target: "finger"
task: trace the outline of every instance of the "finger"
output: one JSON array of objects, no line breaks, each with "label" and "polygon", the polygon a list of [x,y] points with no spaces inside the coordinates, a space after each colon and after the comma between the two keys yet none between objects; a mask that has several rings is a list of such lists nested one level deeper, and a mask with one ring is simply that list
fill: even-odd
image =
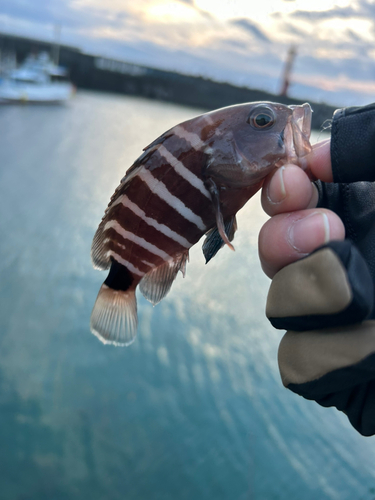
[{"label": "finger", "polygon": [[276,272],[285,266],[307,255],[320,246],[334,240],[343,240],[345,237],[345,228],[340,218],[334,213],[325,209],[311,209],[289,213],[276,215],[267,221],[262,228],[259,235],[259,255],[262,267],[265,273],[272,278]]},{"label": "finger", "polygon": [[267,177],[263,185],[261,200],[263,208],[268,215],[272,216],[281,213],[296,211],[315,207],[318,201],[318,193],[316,188],[302,169],[295,165],[291,164],[279,168],[272,174]]},{"label": "finger", "polygon": [[331,161],[331,157],[330,148],[331,141],[332,140],[328,139],[312,145],[312,151],[304,159],[304,166],[311,171],[314,176],[324,182],[333,182],[333,177]]}]

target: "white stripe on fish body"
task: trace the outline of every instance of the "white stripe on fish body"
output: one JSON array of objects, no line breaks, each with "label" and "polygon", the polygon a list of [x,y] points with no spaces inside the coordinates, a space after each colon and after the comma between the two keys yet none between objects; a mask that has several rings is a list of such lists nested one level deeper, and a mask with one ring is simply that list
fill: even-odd
[{"label": "white stripe on fish body", "polygon": [[[201,129],[201,130],[208,127],[211,127],[211,134],[207,134],[211,137],[215,136],[219,137],[223,136],[226,133],[219,128],[221,127],[217,127],[218,122],[209,114],[203,114],[205,115],[201,115],[199,119],[197,119],[197,126],[199,122],[199,125]],[[204,149],[206,145],[207,147],[207,142],[205,142],[201,141],[202,145],[201,149],[205,152]]]},{"label": "white stripe on fish body", "polygon": [[106,223],[104,227],[104,231],[105,231],[111,228],[115,230],[119,235],[126,239],[131,241],[145,249],[151,253],[160,257],[165,261],[172,259],[172,257],[165,252],[156,246],[144,239],[126,230],[120,225],[118,221],[114,220],[111,220]]},{"label": "white stripe on fish body", "polygon": [[102,243],[106,243],[108,242],[115,245],[123,250],[127,250],[127,248],[123,243],[122,245],[119,241],[107,238],[105,239],[107,240]]},{"label": "white stripe on fish body", "polygon": [[[126,346],[134,340],[137,324],[137,309],[135,293],[137,286],[147,300],[155,304],[165,297],[180,270],[184,273],[189,249],[209,228],[203,248],[206,262],[213,258],[224,242],[230,247],[237,227],[235,214],[261,186],[263,177],[281,160],[287,160],[289,147],[286,143],[287,154],[282,153],[281,137],[288,134],[286,127],[295,108],[271,103],[248,103],[206,113],[173,127],[149,144],[130,168],[113,195],[95,236],[92,246],[93,263],[99,268],[110,269],[109,274],[101,288],[92,314],[91,329],[103,342]],[[253,113],[262,112],[264,104],[275,112],[274,129],[269,133],[264,129],[261,141],[257,130],[253,130],[248,118],[259,116]],[[304,121],[302,128],[307,138],[309,134],[307,104],[294,115],[296,122]],[[297,153],[307,151],[306,143],[301,146],[303,138],[293,137],[300,130],[296,125],[290,141]],[[248,172],[243,170],[236,162],[235,152],[255,167]]]},{"label": "white stripe on fish body", "polygon": [[206,197],[211,201],[211,195],[205,187],[203,181],[187,168],[174,156],[166,149],[164,145],[160,145],[158,149],[159,154],[168,161],[168,163],[172,166],[176,173],[182,177],[192,186],[197,189]]},{"label": "white stripe on fish body", "polygon": [[185,248],[187,249],[191,247],[192,243],[182,236],[174,231],[164,224],[158,223],[154,218],[148,217],[144,211],[136,204],[134,203],[124,194],[119,197],[112,205],[112,207],[116,206],[117,204],[121,204],[130,210],[141,219],[149,225],[164,235],[175,241]]},{"label": "white stripe on fish body", "polygon": [[187,131],[182,125],[178,125],[173,128],[173,132],[180,138],[183,139],[191,145],[196,151],[200,150],[204,147],[204,143],[196,133]]},{"label": "white stripe on fish body", "polygon": [[137,176],[146,184],[153,193],[164,201],[186,219],[194,224],[202,231],[206,231],[207,228],[204,223],[201,217],[196,214],[189,208],[178,198],[171,194],[164,183],[160,181],[151,174],[152,173],[144,168],[137,172]]},{"label": "white stripe on fish body", "polygon": [[140,270],[127,260],[124,259],[118,254],[112,250],[108,250],[106,253],[106,257],[111,257],[115,260],[120,264],[127,268],[130,272],[141,277],[142,277],[147,273]]},{"label": "white stripe on fish body", "polygon": [[207,124],[212,126],[215,125],[215,122],[212,117],[208,114],[205,114],[201,116],[201,119],[205,121]]},{"label": "white stripe on fish body", "polygon": [[156,266],[156,265],[145,260],[141,260],[141,262],[147,266],[149,266],[151,268],[155,268]]}]

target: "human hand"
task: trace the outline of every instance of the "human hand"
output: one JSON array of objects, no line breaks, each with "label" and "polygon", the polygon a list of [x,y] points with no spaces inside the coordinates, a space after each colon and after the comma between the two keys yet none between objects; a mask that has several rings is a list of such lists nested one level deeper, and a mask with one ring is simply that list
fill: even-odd
[{"label": "human hand", "polygon": [[[320,246],[333,240],[343,240],[345,236],[345,228],[340,218],[332,211],[321,208],[317,209],[318,197],[318,191],[305,172],[299,167],[295,165],[287,165],[278,169],[267,177],[263,186],[261,199],[263,208],[271,217],[262,228],[259,237],[259,255],[262,267],[265,273],[271,278],[283,267],[307,255]],[[330,155],[330,139],[314,145],[312,151],[306,159],[306,166],[316,178],[326,182],[332,182],[332,171]]]},{"label": "human hand", "polygon": [[[342,219],[334,212],[325,208],[316,208],[319,198],[317,188],[302,169],[294,165],[288,165],[275,172],[266,179],[262,193],[262,206],[271,217],[262,228],[259,237],[259,253],[262,266],[266,274],[273,279],[267,303],[267,315],[274,326],[288,330],[281,341],[279,351],[279,366],[283,384],[293,391],[324,406],[335,406],[346,414],[354,427],[364,435],[375,435],[375,321],[363,321],[371,313],[373,306],[373,282],[363,258],[351,242],[345,240],[345,228]],[[312,176],[327,182],[332,182],[333,178],[330,154],[330,140],[313,145],[312,153],[306,158],[306,165]]]}]

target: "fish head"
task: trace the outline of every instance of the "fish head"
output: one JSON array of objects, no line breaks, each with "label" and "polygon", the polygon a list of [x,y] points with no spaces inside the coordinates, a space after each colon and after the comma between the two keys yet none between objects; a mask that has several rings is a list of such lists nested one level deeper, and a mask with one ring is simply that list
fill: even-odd
[{"label": "fish head", "polygon": [[311,129],[311,108],[309,104],[288,106],[283,104],[268,102],[256,102],[229,107],[219,110],[212,115],[212,119],[216,119],[219,124],[210,144],[213,155],[205,171],[205,175],[210,177],[220,184],[232,187],[246,187],[258,183],[275,168],[289,162],[303,165],[301,159],[311,151],[311,146],[309,141]]}]

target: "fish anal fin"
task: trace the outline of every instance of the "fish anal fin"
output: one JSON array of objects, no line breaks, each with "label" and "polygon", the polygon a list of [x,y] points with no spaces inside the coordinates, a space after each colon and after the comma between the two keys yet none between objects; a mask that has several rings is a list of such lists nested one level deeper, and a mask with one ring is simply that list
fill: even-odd
[{"label": "fish anal fin", "polygon": [[235,250],[229,239],[227,234],[226,234],[224,222],[220,207],[220,197],[219,190],[216,184],[212,178],[208,178],[205,182],[206,186],[209,191],[211,195],[214,211],[215,212],[217,229],[224,243],[229,246],[230,249],[234,251]]},{"label": "fish anal fin", "polygon": [[176,255],[174,258],[155,268],[148,272],[142,279],[139,284],[140,290],[144,297],[154,305],[160,302],[168,293],[179,270],[185,277],[186,264],[188,257],[188,250]]},{"label": "fish anal fin", "polygon": [[[202,247],[203,253],[206,260],[206,264],[213,258],[224,244],[224,242],[216,226],[210,230],[206,233],[206,237]],[[225,233],[227,234],[229,241],[233,240],[237,227],[236,217],[234,214],[231,218],[224,222]]]},{"label": "fish anal fin", "polygon": [[92,333],[98,337],[104,344],[111,344],[119,346],[125,346],[129,345],[134,341],[137,331],[137,307],[134,287],[125,291],[121,290],[116,290],[103,283],[96,300],[91,317],[90,326]]}]

